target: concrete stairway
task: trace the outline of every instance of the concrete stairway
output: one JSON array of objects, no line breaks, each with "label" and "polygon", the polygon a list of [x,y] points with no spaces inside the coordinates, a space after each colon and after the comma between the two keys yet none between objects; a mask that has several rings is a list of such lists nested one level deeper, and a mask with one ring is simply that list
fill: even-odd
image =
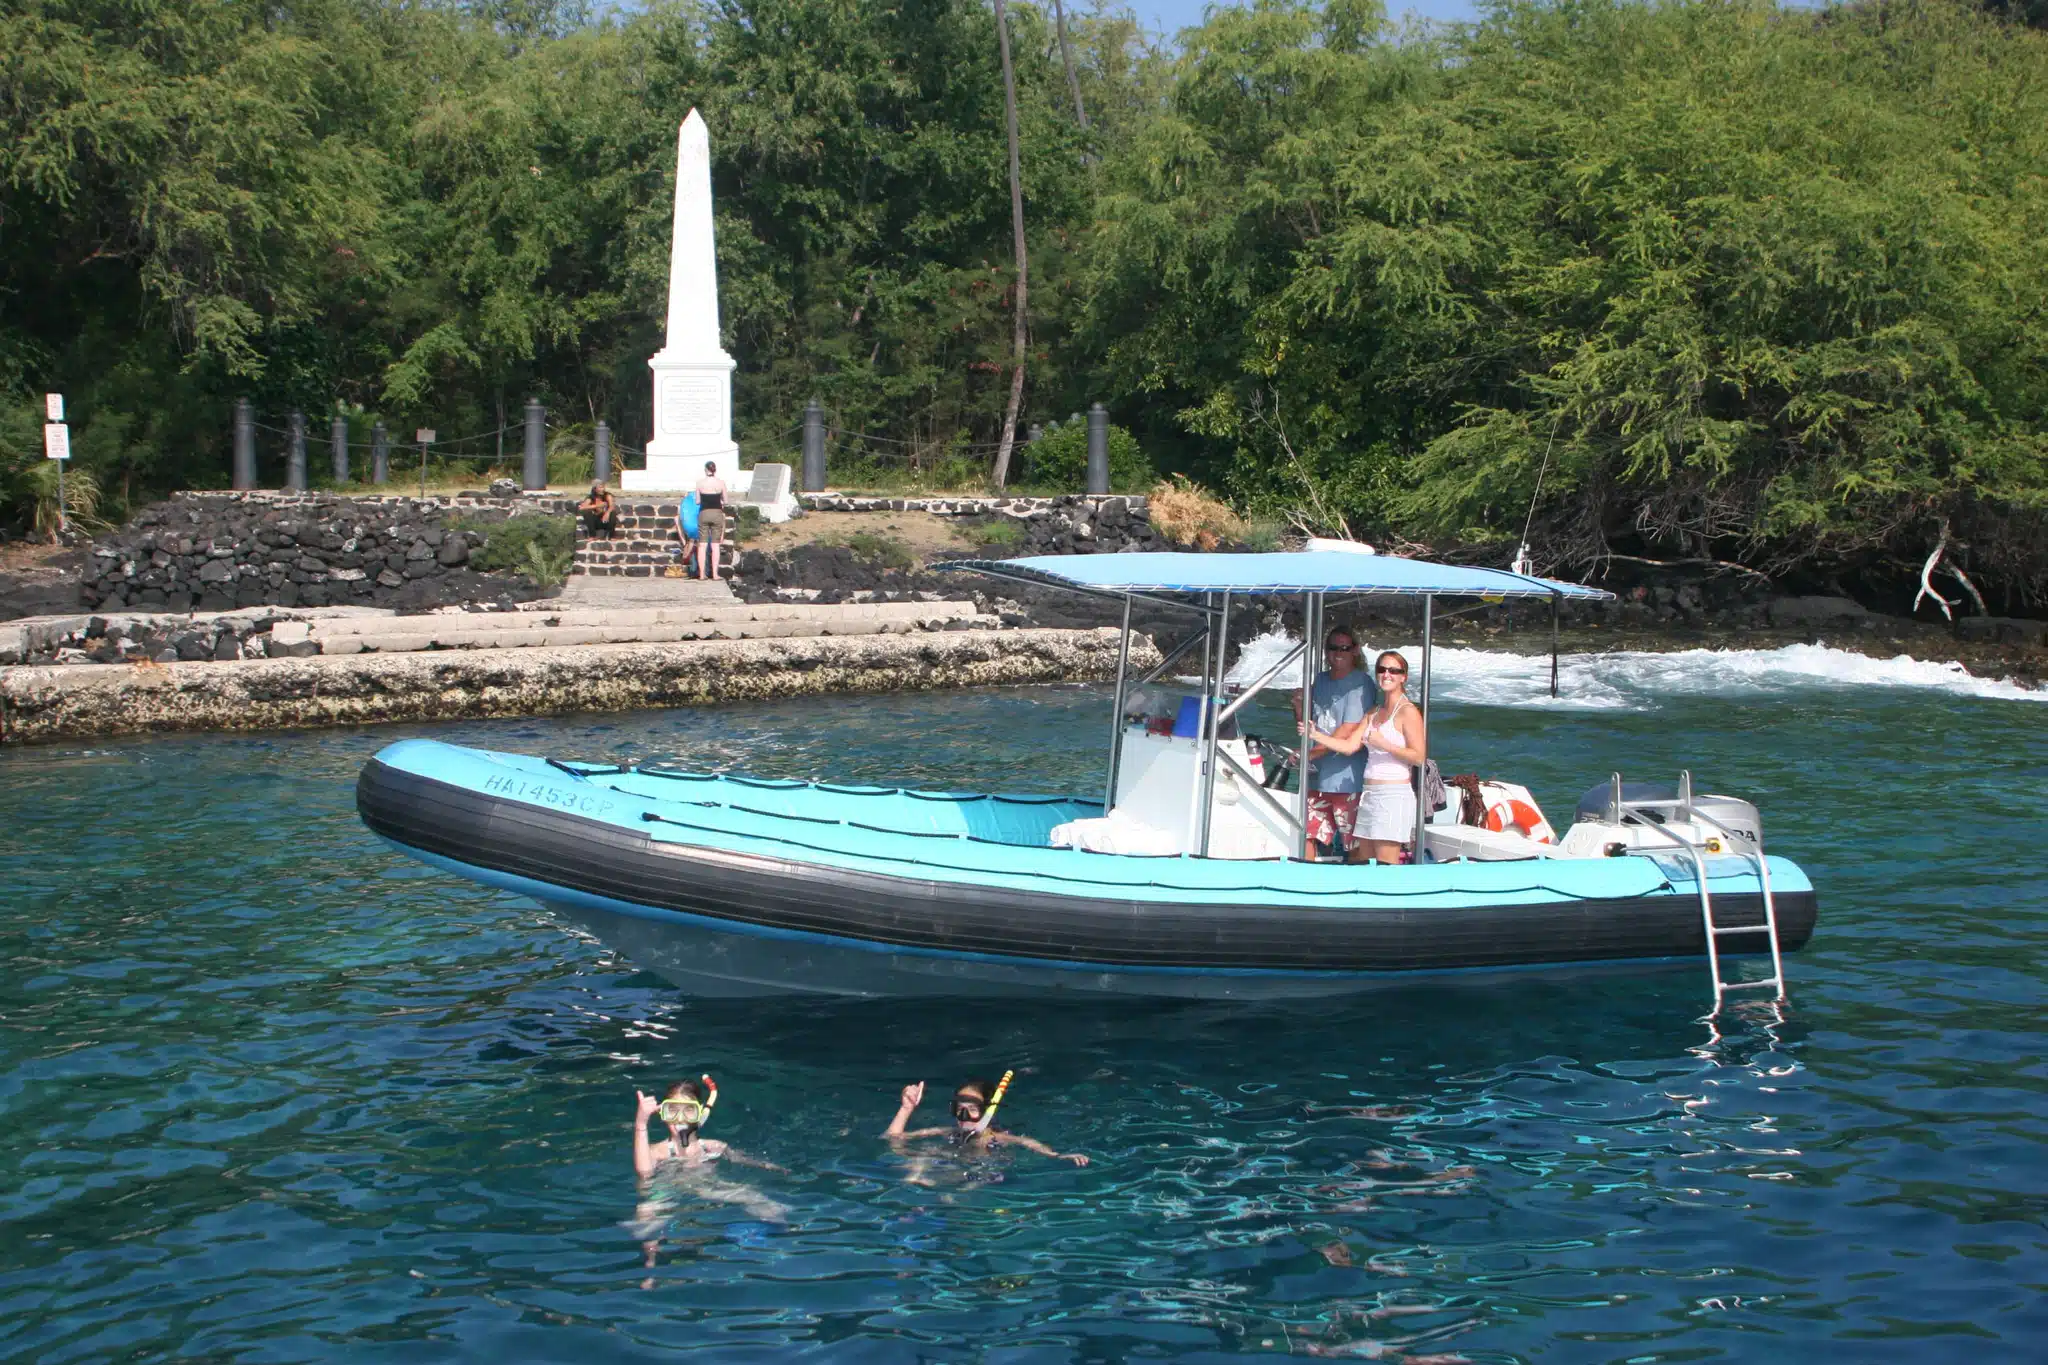
[{"label": "concrete stairway", "polygon": [[[678,502],[630,502],[618,499],[618,536],[608,540],[578,537],[570,577],[626,577],[639,578],[660,577],[667,566],[680,562],[676,520],[679,508]],[[731,538],[734,516],[728,515],[722,560],[729,567],[734,550]]]},{"label": "concrete stairway", "polygon": [[978,615],[972,601],[914,603],[698,605],[595,607],[551,604],[516,612],[454,613],[419,616],[357,616],[308,622],[307,635],[325,655],[441,649],[481,649],[621,643],[900,634],[923,631],[997,628],[998,618]]}]

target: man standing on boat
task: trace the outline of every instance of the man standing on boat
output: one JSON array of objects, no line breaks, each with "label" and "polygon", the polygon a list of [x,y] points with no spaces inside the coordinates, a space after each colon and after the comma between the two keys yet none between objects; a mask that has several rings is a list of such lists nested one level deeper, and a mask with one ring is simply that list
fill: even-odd
[{"label": "man standing on boat", "polygon": [[[1363,783],[1364,758],[1357,753],[1343,754],[1316,743],[1309,747],[1305,779],[1309,791],[1307,829],[1309,841],[1328,857],[1342,857],[1352,837]],[[1362,732],[1368,714],[1378,702],[1372,683],[1359,668],[1360,650],[1354,634],[1346,628],[1332,629],[1325,641],[1326,670],[1314,680],[1310,693],[1311,715],[1303,726],[1347,741]],[[1294,704],[1299,721],[1300,701],[1297,693]]]}]

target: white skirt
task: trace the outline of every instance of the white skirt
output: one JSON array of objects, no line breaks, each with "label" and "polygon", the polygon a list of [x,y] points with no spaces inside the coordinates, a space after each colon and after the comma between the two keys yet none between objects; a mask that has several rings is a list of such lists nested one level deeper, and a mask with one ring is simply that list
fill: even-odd
[{"label": "white skirt", "polygon": [[1382,842],[1409,843],[1413,841],[1416,815],[1416,798],[1411,785],[1389,784],[1365,784],[1360,801],[1354,835],[1358,839]]}]

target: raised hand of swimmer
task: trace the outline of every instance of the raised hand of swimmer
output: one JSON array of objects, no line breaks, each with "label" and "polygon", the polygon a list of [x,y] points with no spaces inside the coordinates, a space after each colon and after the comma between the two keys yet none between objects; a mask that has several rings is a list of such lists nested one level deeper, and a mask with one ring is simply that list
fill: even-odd
[{"label": "raised hand of swimmer", "polygon": [[636,1090],[637,1108],[637,1121],[642,1125],[659,1110],[660,1102],[658,1098]]},{"label": "raised hand of swimmer", "polygon": [[925,1092],[925,1083],[921,1081],[904,1087],[901,1092],[901,1101],[899,1109],[883,1136],[890,1139],[896,1139],[908,1136],[930,1136],[942,1130],[922,1130],[914,1134],[908,1132],[907,1125],[912,1114],[921,1102]]}]

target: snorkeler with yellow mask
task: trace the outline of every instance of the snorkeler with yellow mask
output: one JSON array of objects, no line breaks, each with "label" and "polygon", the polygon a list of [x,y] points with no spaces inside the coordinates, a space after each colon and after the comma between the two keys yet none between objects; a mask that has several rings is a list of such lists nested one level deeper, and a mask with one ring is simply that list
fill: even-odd
[{"label": "snorkeler with yellow mask", "polygon": [[900,1108],[883,1136],[893,1142],[946,1137],[963,1149],[985,1151],[1006,1145],[1016,1145],[1042,1155],[1086,1166],[1090,1159],[1082,1153],[1063,1153],[1036,1139],[998,1127],[993,1121],[1014,1073],[1007,1073],[995,1086],[984,1080],[970,1080],[957,1088],[950,1105],[953,1125],[909,1130],[907,1124],[925,1095],[924,1081],[903,1087]]},{"label": "snorkeler with yellow mask", "polygon": [[[737,1205],[762,1222],[779,1223],[787,1219],[787,1208],[750,1187],[716,1177],[710,1170],[712,1163],[722,1161],[783,1173],[787,1168],[742,1152],[721,1141],[700,1136],[718,1100],[718,1087],[707,1074],[696,1083],[682,1081],[670,1086],[661,1100],[637,1090],[633,1161],[644,1197],[629,1228],[642,1242],[646,1266],[653,1267],[666,1225],[683,1203],[682,1195],[700,1201]],[[647,1121],[658,1116],[670,1133],[666,1141],[649,1142]],[[660,1180],[659,1190],[649,1190]]]}]

